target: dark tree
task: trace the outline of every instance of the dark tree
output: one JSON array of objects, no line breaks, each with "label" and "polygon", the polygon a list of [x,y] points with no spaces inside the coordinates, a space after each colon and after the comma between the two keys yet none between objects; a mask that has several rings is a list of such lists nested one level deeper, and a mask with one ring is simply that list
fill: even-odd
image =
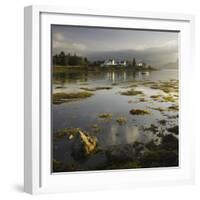
[{"label": "dark tree", "polygon": [[65,65],[65,54],[62,50],[61,53],[59,55],[59,64],[61,65]]},{"label": "dark tree", "polygon": [[54,55],[53,58],[53,64],[56,65],[68,66],[69,65],[74,66],[78,65],[76,66],[87,66],[89,63],[88,59],[85,57],[77,56],[76,54],[72,55],[69,54],[71,53],[65,54],[62,50],[59,55]]},{"label": "dark tree", "polygon": [[135,67],[136,65],[136,61],[134,57],[133,59],[132,66]]},{"label": "dark tree", "polygon": [[84,59],[85,64],[88,64],[88,60],[86,56]]}]

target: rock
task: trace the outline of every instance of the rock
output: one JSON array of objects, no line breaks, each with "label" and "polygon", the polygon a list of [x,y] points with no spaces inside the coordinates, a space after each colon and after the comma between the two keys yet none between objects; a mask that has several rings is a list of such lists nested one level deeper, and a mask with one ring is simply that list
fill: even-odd
[{"label": "rock", "polygon": [[178,139],[174,136],[172,134],[168,134],[168,135],[163,136],[162,140],[162,144],[160,145],[162,149],[173,151],[178,151]]},{"label": "rock", "polygon": [[157,151],[153,151],[147,152],[141,157],[140,162],[141,166],[146,168],[155,167],[163,167],[178,166],[178,156],[177,152],[164,150],[162,149],[158,149]]},{"label": "rock", "polygon": [[60,130],[56,133],[56,137],[57,139],[61,139],[65,137],[69,138],[67,139],[71,139],[75,136],[74,135],[78,134],[81,129],[80,128],[68,127],[70,128],[65,128]]},{"label": "rock", "polygon": [[95,137],[89,136],[89,135],[84,133],[81,131],[79,131],[80,135],[84,145],[85,154],[88,155],[92,153],[95,149],[97,145],[97,141]]},{"label": "rock", "polygon": [[69,137],[70,141],[74,136],[72,135],[70,135]]},{"label": "rock", "polygon": [[173,126],[175,127],[168,128],[168,131],[173,133],[177,135],[178,135],[179,131],[179,127],[177,126]]},{"label": "rock", "polygon": [[132,160],[135,158],[136,154],[136,152],[133,146],[134,145],[128,144],[124,145],[113,146],[107,149],[106,154],[107,158],[109,162],[120,162]]},{"label": "rock", "polygon": [[129,111],[131,113],[129,114],[136,115],[141,115],[150,114],[150,112],[146,110],[138,109],[133,109]]},{"label": "rock", "polygon": [[72,150],[72,157],[76,160],[83,160],[87,158],[90,155],[95,152],[97,145],[97,141],[96,137],[92,136],[91,137],[88,133],[81,131],[79,131],[79,134],[76,134],[73,139]]}]

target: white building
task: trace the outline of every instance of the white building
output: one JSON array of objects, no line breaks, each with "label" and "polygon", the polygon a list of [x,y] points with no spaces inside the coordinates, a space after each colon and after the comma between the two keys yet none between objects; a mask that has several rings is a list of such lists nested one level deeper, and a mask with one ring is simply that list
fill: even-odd
[{"label": "white building", "polygon": [[120,60],[119,65],[123,66],[127,66],[127,61],[125,59],[124,61],[121,61]]},{"label": "white building", "polygon": [[143,67],[143,63],[141,62],[136,65],[139,67]]},{"label": "white building", "polygon": [[109,66],[127,66],[127,61],[124,60],[124,61],[117,62],[117,61],[113,59],[108,59],[110,60],[105,60],[104,63],[101,64],[102,67]]}]

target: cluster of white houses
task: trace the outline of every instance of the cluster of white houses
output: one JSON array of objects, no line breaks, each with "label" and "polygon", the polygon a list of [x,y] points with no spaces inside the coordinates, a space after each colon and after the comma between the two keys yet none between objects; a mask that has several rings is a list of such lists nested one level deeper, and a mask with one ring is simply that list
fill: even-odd
[{"label": "cluster of white houses", "polygon": [[[128,62],[126,60],[118,61],[117,61],[113,59],[107,59],[109,60],[105,60],[104,63],[101,64],[102,67],[115,66],[124,66],[124,67],[128,66]],[[144,65],[145,64],[141,62],[136,64],[138,67],[143,67]]]}]

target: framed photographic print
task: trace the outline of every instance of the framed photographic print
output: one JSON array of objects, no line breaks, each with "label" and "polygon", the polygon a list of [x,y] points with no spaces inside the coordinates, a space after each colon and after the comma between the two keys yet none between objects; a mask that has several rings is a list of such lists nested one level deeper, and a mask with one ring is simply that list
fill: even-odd
[{"label": "framed photographic print", "polygon": [[191,107],[192,101],[188,95],[191,89],[190,79],[193,71],[193,38],[194,18],[189,15],[154,13],[144,13],[128,11],[109,11],[74,9],[44,6],[31,6],[25,8],[25,180],[25,191],[29,193],[38,193],[61,192],[130,187],[192,183],[194,178],[193,143],[193,135],[190,130],[189,120],[192,115]]}]

